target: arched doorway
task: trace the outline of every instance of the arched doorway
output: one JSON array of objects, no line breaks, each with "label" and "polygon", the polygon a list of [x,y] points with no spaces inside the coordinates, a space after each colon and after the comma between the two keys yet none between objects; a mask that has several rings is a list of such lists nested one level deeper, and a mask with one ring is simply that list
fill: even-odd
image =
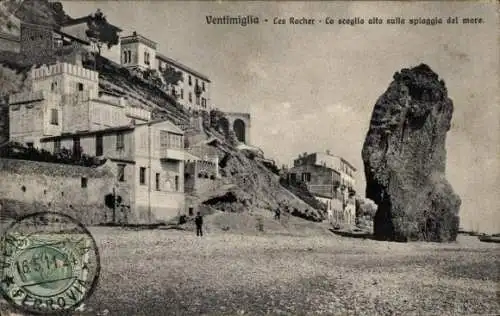
[{"label": "arched doorway", "polygon": [[234,130],[237,140],[244,143],[246,142],[245,135],[245,125],[244,121],[240,119],[236,119],[234,122],[233,130]]},{"label": "arched doorway", "polygon": [[229,131],[229,121],[227,119],[223,117],[218,122],[218,130],[224,134],[226,136],[228,135]]}]

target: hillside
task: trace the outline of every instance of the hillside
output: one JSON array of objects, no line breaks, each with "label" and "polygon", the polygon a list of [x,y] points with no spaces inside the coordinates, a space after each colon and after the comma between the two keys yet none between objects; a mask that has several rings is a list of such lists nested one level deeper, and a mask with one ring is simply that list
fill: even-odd
[{"label": "hillside", "polygon": [[257,209],[264,209],[273,210],[279,207],[283,209],[287,205],[291,214],[295,216],[314,221],[320,221],[325,218],[324,213],[310,205],[295,195],[280,184],[279,176],[270,171],[263,163],[256,159],[252,153],[244,150],[238,150],[230,143],[234,140],[228,140],[212,128],[206,128],[204,132],[212,141],[207,145],[215,148],[219,158],[219,169],[222,177],[221,182],[221,186],[231,184],[227,190],[220,191],[214,196],[209,195],[201,198],[199,201],[221,210],[226,210],[232,212],[240,212]]}]

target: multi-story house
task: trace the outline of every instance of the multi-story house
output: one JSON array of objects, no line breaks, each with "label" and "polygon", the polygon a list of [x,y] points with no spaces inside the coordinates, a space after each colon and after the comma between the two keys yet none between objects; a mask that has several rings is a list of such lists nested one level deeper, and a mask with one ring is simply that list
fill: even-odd
[{"label": "multi-story house", "polygon": [[[76,19],[69,20],[63,23],[60,30],[61,31],[74,37],[85,41],[90,43],[90,48],[93,52],[97,52],[98,50],[95,43],[87,34],[89,28],[88,24],[92,18],[90,14]],[[118,44],[108,47],[105,43],[101,48],[100,55],[118,64],[122,63],[121,62],[121,44],[119,38]],[[109,23],[108,22],[108,27],[113,28],[118,34],[123,31],[118,27]]]},{"label": "multi-story house", "polygon": [[[168,85],[164,83],[166,91],[176,97],[179,103],[189,110],[203,110],[208,111],[212,108],[210,100],[210,86],[211,82],[208,77],[185,65],[166,56],[157,52],[158,47],[157,43],[135,32],[129,36],[121,37],[121,65],[130,69],[138,69],[142,71],[149,69],[161,72],[169,67],[181,73],[181,80],[175,85]],[[164,81],[160,74],[159,79]]]},{"label": "multi-story house", "polygon": [[27,80],[31,86],[30,91],[14,94],[9,99],[10,140],[25,143],[38,147],[40,138],[47,136],[53,136],[80,131],[89,131],[128,124],[134,120],[138,123],[149,121],[151,117],[150,111],[129,107],[125,98],[99,93],[99,84],[98,73],[80,66],[66,63],[56,63],[56,64],[33,69],[29,72]]},{"label": "multi-story house", "polygon": [[212,109],[210,98],[210,87],[211,83],[210,79],[206,76],[185,65],[162,54],[158,53],[156,55],[156,62],[157,64],[156,69],[163,70],[169,67],[181,73],[181,81],[175,86],[170,87],[177,97],[179,102],[188,110],[201,110],[208,111]]},{"label": "multi-story house", "polygon": [[293,167],[288,170],[288,180],[293,183],[301,182],[305,184],[310,192],[320,201],[327,205],[327,210],[331,211],[336,222],[343,222],[349,224],[354,224],[355,220],[355,205],[354,192],[355,181],[354,176],[356,169],[346,160],[341,157],[331,155],[328,151],[325,153],[319,152],[308,154],[303,154],[294,160]]},{"label": "multi-story house", "polygon": [[156,57],[157,43],[141,35],[134,31],[133,34],[129,36],[125,36],[121,38],[121,63],[124,67],[143,70],[150,69],[156,69],[156,65],[155,60]]},{"label": "multi-story house", "polygon": [[63,60],[72,63],[81,63],[81,51],[91,49],[91,43],[87,40],[79,38],[52,27],[25,23],[21,23],[20,46],[20,52],[26,57],[31,59],[33,64],[43,61],[48,58]]},{"label": "multi-story house", "polygon": [[93,156],[102,157],[111,160],[116,176],[115,193],[120,196],[121,202],[129,208],[129,212],[121,215],[120,221],[139,224],[161,222],[167,221],[184,213],[185,209],[184,194],[184,166],[183,131],[168,121],[149,121],[151,122],[87,131],[77,132],[42,138],[41,143],[42,148],[51,152],[57,152],[64,148],[68,149],[75,155],[87,154]]}]

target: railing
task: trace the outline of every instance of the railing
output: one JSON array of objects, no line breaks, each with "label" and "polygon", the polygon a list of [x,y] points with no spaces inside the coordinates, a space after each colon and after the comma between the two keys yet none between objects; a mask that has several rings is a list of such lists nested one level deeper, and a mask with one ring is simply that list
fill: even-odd
[{"label": "railing", "polygon": [[177,148],[165,146],[160,148],[160,156],[162,159],[177,160],[183,160],[185,159],[184,150],[181,148]]}]

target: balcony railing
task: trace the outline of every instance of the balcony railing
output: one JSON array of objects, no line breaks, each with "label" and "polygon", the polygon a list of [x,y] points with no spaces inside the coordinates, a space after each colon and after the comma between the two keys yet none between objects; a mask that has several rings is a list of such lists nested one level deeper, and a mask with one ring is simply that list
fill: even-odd
[{"label": "balcony railing", "polygon": [[184,151],[182,148],[178,148],[165,146],[160,148],[160,157],[161,159],[172,160],[184,160],[185,158]]}]

